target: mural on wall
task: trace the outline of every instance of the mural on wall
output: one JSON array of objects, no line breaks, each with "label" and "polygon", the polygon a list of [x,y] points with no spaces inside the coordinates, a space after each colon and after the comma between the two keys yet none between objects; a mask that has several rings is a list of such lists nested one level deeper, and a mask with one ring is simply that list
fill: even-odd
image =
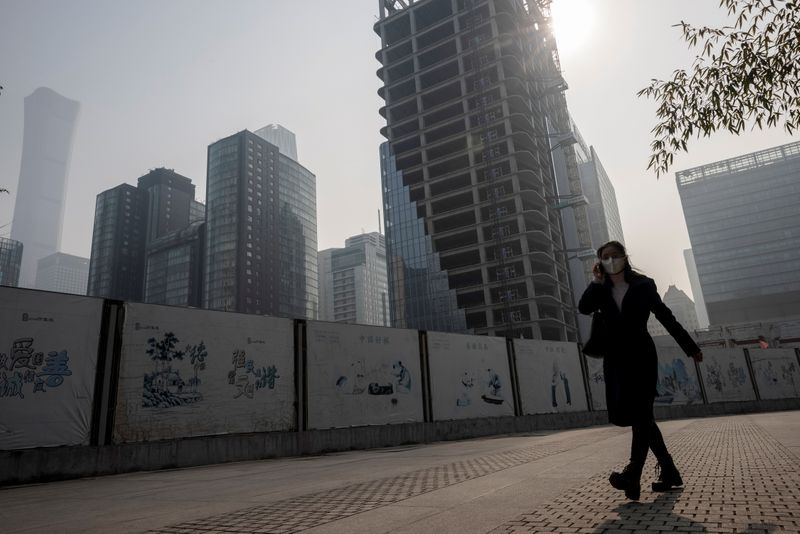
[{"label": "mural on wall", "polygon": [[592,408],[595,410],[607,410],[605,394],[605,381],[603,369],[603,360],[600,358],[592,358],[586,357],[585,359],[587,366],[587,378],[592,400]]},{"label": "mural on wall", "polygon": [[102,315],[102,300],[90,298],[0,287],[0,405],[0,450],[55,446],[88,444],[91,428],[91,417]]},{"label": "mural on wall", "polygon": [[295,425],[294,390],[294,344],[293,321],[286,319],[140,304],[127,304],[123,332],[122,355],[114,436],[117,442],[138,441],[228,433],[291,430]]},{"label": "mural on wall", "polygon": [[253,399],[256,391],[266,388],[274,391],[276,385],[276,381],[280,378],[276,365],[262,366],[257,366],[254,360],[247,358],[247,354],[245,350],[237,349],[233,351],[232,358],[233,369],[228,374],[228,384],[234,386],[235,390],[233,394],[233,398],[243,397]]},{"label": "mural on wall", "polygon": [[800,369],[795,351],[790,349],[750,349],[749,353],[760,395],[762,399],[775,399],[800,397]]},{"label": "mural on wall", "polygon": [[658,371],[657,394],[655,400],[655,405],[672,405],[702,403],[703,399],[694,361],[686,356],[679,348],[659,348],[658,353]]},{"label": "mural on wall", "polygon": [[[584,411],[589,408],[583,384],[583,378],[577,345],[573,343],[541,340],[514,340],[515,363],[520,384],[519,388],[523,412],[527,414]],[[602,367],[599,375],[602,377]]]},{"label": "mural on wall", "polygon": [[419,383],[420,369],[418,335],[417,331],[368,326],[318,322],[308,322],[307,327],[307,363],[309,411],[308,424],[310,428],[334,428],[365,425],[423,421],[422,392]]},{"label": "mural on wall", "polygon": [[703,349],[704,359],[699,365],[702,376],[708,402],[755,400],[755,392],[749,374],[743,349],[716,349]]},{"label": "mural on wall", "polygon": [[18,397],[24,400],[26,390],[30,393],[45,393],[50,389],[60,387],[64,382],[65,378],[73,374],[69,367],[69,358],[67,350],[55,351],[49,351],[46,356],[41,352],[37,352],[34,347],[34,340],[31,336],[14,340],[8,353],[0,352],[0,397]]},{"label": "mural on wall", "polygon": [[505,339],[485,336],[473,336],[435,332],[428,332],[428,351],[431,376],[431,388],[433,415],[435,420],[454,419],[514,414],[514,405]]},{"label": "mural on wall", "polygon": [[[198,390],[201,380],[198,376],[199,371],[205,369],[205,359],[208,354],[203,341],[195,345],[186,345],[185,349],[181,350],[176,347],[180,341],[173,332],[166,332],[161,339],[150,337],[147,341],[147,348],[145,352],[154,362],[154,371],[143,376],[143,393],[142,406],[163,408],[188,404],[202,400],[202,393]],[[183,361],[185,356],[194,373],[188,380],[184,380],[177,365],[178,361]]]}]

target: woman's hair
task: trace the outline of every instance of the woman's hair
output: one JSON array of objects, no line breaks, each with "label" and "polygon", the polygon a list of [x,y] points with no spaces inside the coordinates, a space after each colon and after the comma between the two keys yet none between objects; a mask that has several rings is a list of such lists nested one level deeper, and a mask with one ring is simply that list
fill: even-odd
[{"label": "woman's hair", "polygon": [[629,282],[636,278],[646,276],[634,269],[630,262],[625,246],[620,241],[612,240],[600,246],[597,250],[597,256],[599,260],[602,256],[604,249],[611,247],[618,249],[626,258],[626,264],[624,270],[624,278],[626,282]]}]

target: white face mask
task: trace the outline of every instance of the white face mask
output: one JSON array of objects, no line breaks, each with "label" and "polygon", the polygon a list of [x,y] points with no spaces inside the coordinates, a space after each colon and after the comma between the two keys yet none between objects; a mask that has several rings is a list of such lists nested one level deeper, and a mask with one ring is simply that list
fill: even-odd
[{"label": "white face mask", "polygon": [[624,257],[622,258],[609,258],[601,261],[605,271],[611,274],[617,274],[623,271],[626,265],[626,258]]}]

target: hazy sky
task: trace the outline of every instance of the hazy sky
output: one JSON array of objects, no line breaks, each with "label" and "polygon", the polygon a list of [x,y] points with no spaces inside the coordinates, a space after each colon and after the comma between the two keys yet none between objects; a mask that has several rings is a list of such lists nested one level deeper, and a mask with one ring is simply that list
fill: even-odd
[{"label": "hazy sky", "polygon": [[[11,222],[22,147],[24,97],[43,85],[81,103],[69,181],[62,251],[89,257],[95,195],[122,182],[132,183],[151,168],[165,166],[191,178],[198,187],[198,198],[205,198],[206,146],[244,128],[252,130],[276,122],[296,132],[300,162],[317,175],[319,249],[342,246],[346,236],[377,229],[377,210],[381,208],[378,146],[382,141],[376,53],[381,43],[372,28],[378,16],[378,0],[137,0],[0,0],[0,82],[5,88],[0,99],[0,186],[13,190],[0,198],[0,226]],[[662,294],[671,283],[691,294],[682,253],[689,243],[673,174],[659,179],[646,170],[654,105],[634,96],[652,77],[668,77],[673,69],[689,65],[693,57],[671,25],[681,20],[714,25],[726,20],[716,0],[554,0],[554,6],[569,106],[586,142],[594,146],[616,190],[627,245],[634,264],[656,279]],[[723,135],[690,144],[690,153],[677,156],[674,171],[793,141],[781,129],[735,137]]]}]

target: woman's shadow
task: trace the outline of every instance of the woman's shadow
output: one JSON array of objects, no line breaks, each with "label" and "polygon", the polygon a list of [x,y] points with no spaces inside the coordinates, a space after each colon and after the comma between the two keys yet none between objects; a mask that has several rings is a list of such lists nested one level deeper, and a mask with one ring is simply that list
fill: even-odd
[{"label": "woman's shadow", "polygon": [[650,518],[662,524],[667,524],[672,527],[673,531],[696,532],[708,532],[703,524],[686,517],[678,515],[674,512],[675,505],[682,492],[681,490],[674,490],[669,492],[660,493],[653,502],[637,502],[629,501],[618,506],[614,510],[619,514],[619,518],[608,519],[595,527],[598,533],[604,532],[608,530],[613,531],[623,530],[630,531],[646,531],[650,525],[641,523],[644,517]]},{"label": "woman's shadow", "polygon": [[[675,513],[674,508],[676,503],[682,492],[681,488],[667,492],[660,493],[653,502],[635,502],[629,501],[616,507],[614,510],[619,514],[618,518],[608,519],[595,527],[595,532],[600,533],[608,531],[616,532],[622,530],[636,532],[647,531],[650,525],[641,523],[643,516],[652,517],[654,521],[669,525],[673,531],[694,532],[707,532],[706,527],[701,523]],[[772,524],[755,524],[751,523],[743,530],[736,530],[741,534],[764,534],[776,531],[780,528]]]}]

